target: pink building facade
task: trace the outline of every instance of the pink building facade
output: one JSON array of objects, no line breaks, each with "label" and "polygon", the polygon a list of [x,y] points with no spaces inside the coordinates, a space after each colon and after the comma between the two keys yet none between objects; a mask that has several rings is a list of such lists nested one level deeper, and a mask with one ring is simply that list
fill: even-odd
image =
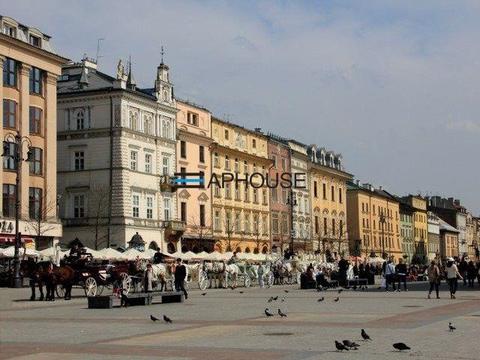
[{"label": "pink building facade", "polygon": [[[212,143],[211,134],[211,113],[206,109],[183,100],[177,100],[177,106],[178,110],[177,117],[178,138],[177,143],[177,172],[197,173],[200,177],[204,175],[208,178],[211,172],[211,154],[210,147]],[[178,218],[186,224],[186,228],[181,240],[181,248],[183,252],[190,251],[196,252],[207,251],[213,251],[214,245],[212,238],[211,201],[211,191],[205,185],[205,188],[177,188],[177,194]]]},{"label": "pink building facade", "polygon": [[[271,243],[272,252],[282,252],[289,247],[291,228],[291,218],[290,205],[291,189],[282,187],[280,184],[270,189],[270,199]],[[273,162],[272,166],[269,170],[269,177],[271,180],[271,184],[276,184],[277,182],[282,183],[282,174],[291,174],[291,168],[290,150],[287,144],[281,138],[271,135],[268,138],[268,156]]]}]

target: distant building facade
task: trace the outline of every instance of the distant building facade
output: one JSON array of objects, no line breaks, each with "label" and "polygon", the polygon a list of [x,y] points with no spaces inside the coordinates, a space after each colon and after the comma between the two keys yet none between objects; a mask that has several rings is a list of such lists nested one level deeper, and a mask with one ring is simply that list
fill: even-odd
[{"label": "distant building facade", "polygon": [[[0,16],[0,64],[3,70],[0,74],[0,98],[2,102],[0,113],[2,120],[0,127],[0,135],[4,141],[2,161],[3,165],[0,169],[2,189],[0,225],[0,246],[15,245],[15,215],[16,193],[19,197],[19,230],[22,242],[27,247],[42,249],[53,245],[62,235],[62,227],[57,213],[56,148],[56,131],[57,121],[56,100],[57,78],[61,73],[61,66],[68,60],[56,54],[52,47],[50,37],[35,28],[24,25],[9,17]],[[14,158],[17,148],[14,141],[17,134],[21,139],[20,157],[26,160],[29,155],[29,161],[20,161],[20,172],[18,189],[16,183],[17,166]]]},{"label": "distant building facade", "polygon": [[[177,121],[178,135],[176,156],[177,157],[177,172],[196,173],[206,179],[211,174],[211,154],[210,150],[212,142],[211,135],[211,115],[208,110],[197,105],[177,99]],[[214,242],[212,230],[212,214],[211,209],[212,195],[211,190],[204,185],[203,188],[181,188],[177,190],[178,204],[178,215],[180,220],[186,224],[186,228],[181,240],[182,251],[192,251],[196,253],[203,251],[211,252],[214,248]]]},{"label": "distant building facade", "polygon": [[350,252],[358,256],[381,256],[385,257],[390,256],[397,260],[403,257],[402,249],[400,239],[400,215],[399,203],[397,199],[381,188],[376,189],[370,184],[364,184],[349,182],[347,184],[347,206],[348,230],[350,245]]},{"label": "distant building facade", "polygon": [[433,212],[429,211],[427,214],[428,228],[428,241],[427,256],[429,261],[441,258],[440,257],[440,222],[438,217]]},{"label": "distant building facade", "polygon": [[[342,255],[348,255],[349,251],[349,247],[347,227],[347,181],[351,181],[354,176],[344,171],[342,156],[315,145],[311,145],[307,147],[307,153],[309,158],[308,167],[310,186],[310,196],[312,205],[312,222],[313,228],[312,237],[328,255],[335,257]],[[312,249],[316,247],[312,240]]]},{"label": "distant building facade", "polygon": [[409,195],[401,198],[401,201],[405,203],[411,207],[413,211],[413,228],[414,250],[414,254],[411,262],[424,263],[428,260],[428,232],[427,209],[427,201],[422,197],[413,195]]},{"label": "distant building facade", "polygon": [[[290,202],[292,199],[292,189],[287,187],[277,186],[273,186],[269,189],[270,199],[270,211],[272,251],[279,253],[283,253],[290,245],[291,233],[291,209]],[[268,137],[268,155],[272,163],[268,170],[272,185],[282,184],[282,174],[291,174],[291,165],[290,150],[286,141],[280,137],[270,134]]]},{"label": "distant building facade", "polygon": [[[268,157],[267,137],[258,131],[252,131],[231,123],[212,117],[212,178],[220,179],[220,183],[211,183],[213,234],[215,241],[215,250],[222,252],[233,251],[251,253],[270,253],[270,211],[268,187],[262,185],[262,178],[259,174],[266,176],[267,170],[271,165],[271,161]],[[246,181],[222,181],[224,174],[230,174],[225,176],[242,179]]]},{"label": "distant building facade", "polygon": [[119,62],[116,76],[112,77],[98,70],[95,61],[84,59],[80,62],[64,66],[58,86],[58,185],[61,196],[60,210],[65,229],[63,241],[67,243],[78,237],[86,246],[100,249],[106,247],[126,247],[133,244],[171,252],[178,250],[178,241],[184,230],[183,224],[178,220],[176,198],[173,188],[161,179],[173,177],[176,167],[176,116],[177,110],[169,75],[169,67],[162,62],[158,67],[153,89],[140,89],[136,85],[131,68],[127,69]]},{"label": "distant building facade", "polygon": [[440,236],[440,255],[443,261],[444,260],[449,257],[455,258],[459,256],[459,243],[458,245],[459,237],[459,231],[455,228],[440,218],[439,220]]}]

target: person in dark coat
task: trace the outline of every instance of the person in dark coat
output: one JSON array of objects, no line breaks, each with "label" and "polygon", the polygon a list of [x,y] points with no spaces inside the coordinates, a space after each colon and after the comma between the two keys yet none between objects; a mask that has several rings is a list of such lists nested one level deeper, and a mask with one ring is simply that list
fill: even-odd
[{"label": "person in dark coat", "polygon": [[474,282],[477,275],[478,270],[477,270],[475,265],[473,261],[469,261],[467,268],[468,286],[471,288],[475,287],[474,286]]},{"label": "person in dark coat", "polygon": [[396,266],[396,275],[398,283],[398,291],[400,291],[401,283],[403,283],[404,287],[404,291],[408,291],[407,286],[407,275],[408,270],[407,269],[407,265],[404,263],[402,257],[401,259],[400,257],[399,262]]},{"label": "person in dark coat", "polygon": [[184,283],[186,278],[187,272],[186,274],[186,269],[185,265],[182,264],[182,260],[178,257],[177,262],[175,269],[175,276],[174,274],[175,282],[175,287],[176,291],[181,291],[185,294],[185,299],[188,299],[188,294],[184,287]]},{"label": "person in dark coat", "polygon": [[342,255],[341,259],[338,264],[339,272],[339,285],[342,286],[346,286],[347,276],[347,271],[349,267],[349,263]]},{"label": "person in dark coat", "polygon": [[157,248],[156,253],[154,255],[153,259],[153,263],[156,264],[163,263],[164,261],[164,256],[162,252],[161,253],[160,248]]},{"label": "person in dark coat", "polygon": [[467,277],[468,264],[464,256],[458,266],[458,270],[461,275],[463,279],[463,285],[465,286],[467,285],[467,281],[468,275]]}]

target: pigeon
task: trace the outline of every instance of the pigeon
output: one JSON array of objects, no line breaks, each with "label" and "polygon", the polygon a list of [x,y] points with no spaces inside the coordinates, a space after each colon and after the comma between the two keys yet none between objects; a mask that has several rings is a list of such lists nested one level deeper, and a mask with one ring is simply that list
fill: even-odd
[{"label": "pigeon", "polygon": [[395,343],[394,342],[393,347],[396,349],[400,351],[406,350],[410,350],[411,348],[405,344],[400,342],[401,343]]},{"label": "pigeon", "polygon": [[243,291],[239,291],[240,294],[243,294],[245,292]]},{"label": "pigeon", "polygon": [[285,289],[284,291],[285,293],[289,293],[289,291]]},{"label": "pigeon", "polygon": [[270,297],[268,300],[268,302],[272,302],[273,301],[273,297]]},{"label": "pigeon", "polygon": [[201,294],[202,296],[206,296],[207,293],[206,292]]},{"label": "pigeon", "polygon": [[324,297],[322,297],[318,299],[318,302],[320,302],[324,301]]},{"label": "pigeon", "polygon": [[152,315],[150,315],[150,319],[154,322],[159,320],[159,319]]},{"label": "pigeon", "polygon": [[343,290],[344,289],[339,289],[338,292],[339,295]]},{"label": "pigeon", "polygon": [[276,296],[272,298],[274,301],[277,301],[279,297],[280,296]]},{"label": "pigeon", "polygon": [[449,331],[452,332],[457,329],[456,328],[450,321],[448,327],[449,325]]},{"label": "pigeon", "polygon": [[345,350],[349,351],[349,348],[347,347],[343,344],[335,340],[335,344],[337,351],[341,351]]},{"label": "pigeon", "polygon": [[339,297],[336,297],[334,300],[334,302],[338,302],[339,301]]},{"label": "pigeon", "polygon": [[270,312],[268,308],[266,308],[265,311],[265,315],[268,317],[273,317],[274,315]]},{"label": "pigeon", "polygon": [[366,333],[364,329],[361,329],[361,335],[364,341],[371,340],[370,336]]},{"label": "pigeon", "polygon": [[359,344],[356,344],[356,343],[349,340],[343,340],[343,344],[349,348],[351,349],[358,350]]},{"label": "pigeon", "polygon": [[287,314],[283,313],[279,308],[278,310],[278,314],[282,317],[287,317]]},{"label": "pigeon", "polygon": [[167,323],[172,323],[172,320],[168,317],[165,315],[163,315],[163,320]]}]

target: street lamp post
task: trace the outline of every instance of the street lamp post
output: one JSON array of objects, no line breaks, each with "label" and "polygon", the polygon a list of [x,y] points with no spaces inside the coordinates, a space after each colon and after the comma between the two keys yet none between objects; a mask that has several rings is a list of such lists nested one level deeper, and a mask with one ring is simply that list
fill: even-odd
[{"label": "street lamp post", "polygon": [[297,201],[295,195],[294,197],[293,189],[290,189],[290,194],[288,198],[287,199],[287,204],[290,205],[290,239],[290,251],[293,252],[294,248],[294,237],[295,233],[293,221],[294,217],[293,210],[294,212],[294,206],[298,205],[297,204]]},{"label": "street lamp post", "polygon": [[[19,190],[21,167],[22,161],[31,161],[31,154],[30,150],[32,143],[28,137],[20,135],[19,131],[14,135],[10,132],[4,137],[3,152],[2,157],[13,160],[14,169],[16,170],[15,191],[15,232],[14,255],[14,275],[12,281],[12,287],[19,288],[22,286],[20,275],[20,264],[19,253],[21,241],[21,234],[19,230],[20,209]],[[27,158],[23,159],[23,145],[26,143],[28,147]],[[13,143],[13,151],[9,150]]]},{"label": "street lamp post", "polygon": [[381,212],[379,221],[382,225],[382,258],[385,258],[385,245],[384,228],[386,220],[386,218],[383,212]]}]

